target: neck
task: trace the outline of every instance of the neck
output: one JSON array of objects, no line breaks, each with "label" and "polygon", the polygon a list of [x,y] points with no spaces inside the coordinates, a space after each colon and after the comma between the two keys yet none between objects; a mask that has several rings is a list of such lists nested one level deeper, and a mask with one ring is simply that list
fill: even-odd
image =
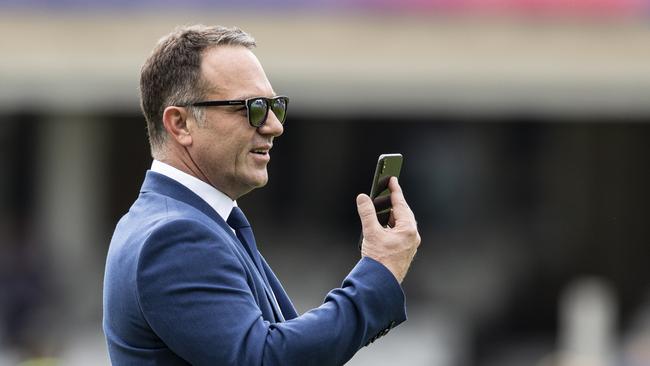
[{"label": "neck", "polygon": [[205,182],[216,188],[217,188],[208,178],[192,158],[186,148],[182,147],[178,147],[174,148],[167,148],[164,154],[156,154],[153,158],[167,164],[181,171]]},{"label": "neck", "polygon": [[242,195],[220,186],[213,182],[192,157],[187,148],[183,147],[169,148],[164,154],[156,154],[155,159],[167,164],[208,184],[226,195],[233,200],[237,200]]}]

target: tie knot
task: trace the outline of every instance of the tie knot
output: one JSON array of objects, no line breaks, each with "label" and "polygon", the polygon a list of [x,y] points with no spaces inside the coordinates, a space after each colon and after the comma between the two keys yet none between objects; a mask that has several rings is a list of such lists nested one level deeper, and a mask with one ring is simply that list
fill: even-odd
[{"label": "tie knot", "polygon": [[243,212],[239,207],[235,206],[232,210],[227,220],[228,225],[235,229],[235,230],[246,227],[251,227]]}]

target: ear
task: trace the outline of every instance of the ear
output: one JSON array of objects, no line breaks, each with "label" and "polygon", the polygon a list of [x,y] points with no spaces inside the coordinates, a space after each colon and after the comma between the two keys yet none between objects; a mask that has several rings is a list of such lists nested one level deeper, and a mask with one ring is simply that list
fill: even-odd
[{"label": "ear", "polygon": [[170,106],[165,108],[163,115],[163,123],[166,131],[176,142],[183,146],[190,146],[192,143],[192,137],[190,133],[187,118],[188,120],[188,113],[186,109],[182,107]]}]

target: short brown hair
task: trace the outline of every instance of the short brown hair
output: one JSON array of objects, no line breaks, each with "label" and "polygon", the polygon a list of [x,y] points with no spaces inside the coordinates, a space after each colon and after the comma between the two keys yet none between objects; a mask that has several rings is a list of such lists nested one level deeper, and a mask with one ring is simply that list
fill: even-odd
[{"label": "short brown hair", "polygon": [[[225,45],[243,46],[251,49],[255,47],[255,40],[248,34],[236,27],[229,28],[220,26],[193,25],[180,27],[160,40],[142,67],[140,79],[140,87],[141,107],[146,120],[150,145],[153,154],[161,148],[166,138],[166,134],[162,120],[163,111],[168,106],[186,104],[202,98],[209,86],[202,78],[201,71],[202,54],[208,49],[216,46]],[[190,113],[200,120],[195,109],[190,108]]]}]

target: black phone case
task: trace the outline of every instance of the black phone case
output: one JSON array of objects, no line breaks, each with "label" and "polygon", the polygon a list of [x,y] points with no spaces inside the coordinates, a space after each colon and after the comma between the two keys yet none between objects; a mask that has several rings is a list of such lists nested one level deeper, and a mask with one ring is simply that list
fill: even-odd
[{"label": "black phone case", "polygon": [[[400,154],[383,154],[379,156],[373,179],[369,197],[373,200],[379,223],[385,227],[388,223],[392,206],[390,202],[390,191],[388,188],[388,184],[390,177],[394,176],[399,178],[404,157]],[[363,239],[363,232],[359,240],[358,245],[360,249]]]}]

